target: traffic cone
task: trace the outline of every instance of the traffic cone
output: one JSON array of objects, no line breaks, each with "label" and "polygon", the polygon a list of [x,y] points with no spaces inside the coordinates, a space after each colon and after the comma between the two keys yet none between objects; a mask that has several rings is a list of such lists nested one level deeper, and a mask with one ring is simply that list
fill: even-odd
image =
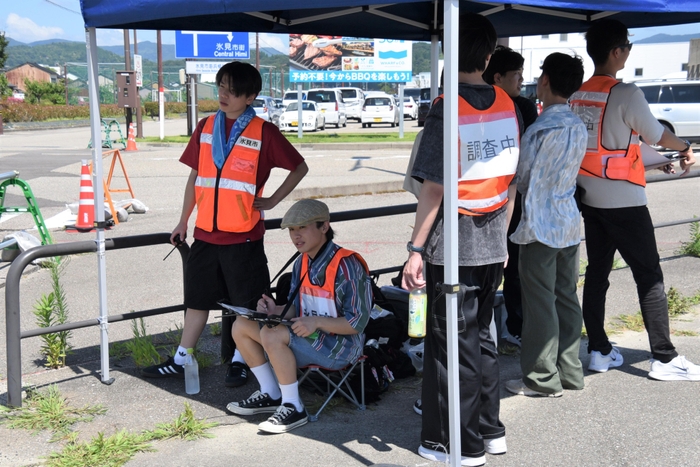
[{"label": "traffic cone", "polygon": [[132,121],[129,126],[128,136],[127,143],[125,150],[126,151],[136,151],[138,150],[136,145],[134,125]]},{"label": "traffic cone", "polygon": [[94,194],[91,174],[87,160],[82,160],[79,207],[78,214],[76,221],[75,228],[80,231],[85,232],[94,229],[95,210],[94,209]]}]

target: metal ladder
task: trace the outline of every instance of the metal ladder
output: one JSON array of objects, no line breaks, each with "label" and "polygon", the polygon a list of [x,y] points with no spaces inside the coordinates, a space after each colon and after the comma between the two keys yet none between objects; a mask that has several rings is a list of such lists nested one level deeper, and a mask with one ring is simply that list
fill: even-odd
[{"label": "metal ladder", "polygon": [[[19,173],[17,170],[0,174],[0,217],[7,212],[11,212],[20,213],[27,212],[31,213],[41,238],[41,244],[44,245],[52,244],[52,240],[32,191],[28,183],[18,177]],[[28,207],[16,207],[4,206],[5,196],[7,186],[19,186],[22,190],[27,201]]]}]

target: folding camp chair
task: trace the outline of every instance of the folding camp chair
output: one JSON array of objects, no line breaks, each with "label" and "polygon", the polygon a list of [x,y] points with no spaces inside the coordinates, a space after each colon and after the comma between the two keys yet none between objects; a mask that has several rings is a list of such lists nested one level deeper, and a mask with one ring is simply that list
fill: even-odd
[{"label": "folding camp chair", "polygon": [[[298,381],[300,386],[305,380],[324,396],[324,402],[315,414],[309,414],[308,419],[312,422],[317,421],[319,415],[334,396],[339,393],[356,406],[360,410],[364,411],[366,409],[364,387],[364,363],[366,356],[362,355],[353,362],[341,369],[337,370],[332,370],[316,365],[310,365],[300,368],[303,374]],[[359,401],[349,383],[349,379],[354,369],[359,365],[360,369],[360,384],[361,392]],[[314,377],[309,375],[319,375],[315,382]]]}]

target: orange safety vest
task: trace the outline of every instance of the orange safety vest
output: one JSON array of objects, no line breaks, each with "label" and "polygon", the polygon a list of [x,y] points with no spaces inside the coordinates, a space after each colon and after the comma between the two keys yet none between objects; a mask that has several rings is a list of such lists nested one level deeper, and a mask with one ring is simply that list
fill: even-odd
[{"label": "orange safety vest", "polygon": [[236,141],[221,170],[217,168],[213,161],[212,146],[215,116],[209,116],[201,132],[198,172],[194,187],[197,207],[196,227],[211,233],[215,229],[221,231],[243,233],[251,231],[262,218],[261,211],[253,209],[253,202],[256,196],[262,193],[263,187],[257,188],[256,181],[262,137],[263,120],[257,117],[253,118]]},{"label": "orange safety vest", "polygon": [[627,148],[621,149],[609,149],[604,147],[602,143],[602,127],[605,116],[605,112],[611,89],[619,83],[615,78],[608,76],[593,76],[581,86],[579,90],[572,95],[570,102],[572,111],[578,115],[586,125],[588,132],[588,139],[587,150],[579,171],[579,175],[627,181],[640,186],[646,186],[645,172],[641,152],[638,133],[631,129]]},{"label": "orange safety vest", "polygon": [[359,259],[369,275],[369,269],[365,261],[358,253],[342,248],[337,250],[326,268],[324,283],[320,285],[316,285],[312,284],[307,273],[308,256],[305,252],[302,256],[301,271],[302,283],[299,289],[300,293],[300,305],[299,316],[319,316],[338,317],[335,301],[335,280],[337,272],[341,259],[354,255]]},{"label": "orange safety vest", "polygon": [[518,121],[513,100],[505,91],[498,87],[494,87],[496,97],[494,102],[490,108],[483,110],[476,109],[460,96],[458,103],[459,149],[458,211],[462,214],[476,216],[495,211],[508,202],[508,188],[514,177],[518,165],[520,136]]}]

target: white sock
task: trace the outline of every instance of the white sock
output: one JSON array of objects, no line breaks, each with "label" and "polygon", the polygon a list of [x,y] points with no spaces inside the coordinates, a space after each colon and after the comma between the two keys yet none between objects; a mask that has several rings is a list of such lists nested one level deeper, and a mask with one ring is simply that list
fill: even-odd
[{"label": "white sock", "polygon": [[237,362],[244,363],[245,365],[245,361],[238,349],[236,349],[231,361],[231,363]]},{"label": "white sock", "polygon": [[298,411],[300,411],[303,409],[303,405],[301,401],[299,396],[298,385],[298,381],[287,385],[279,385],[281,391],[282,397],[282,404],[287,403],[293,404]]},{"label": "white sock", "polygon": [[174,363],[178,364],[179,365],[184,365],[187,356],[188,350],[182,346],[178,346],[178,348],[174,356]]},{"label": "white sock", "polygon": [[271,367],[269,363],[267,363],[251,369],[251,370],[256,377],[260,385],[260,390],[262,393],[266,393],[273,399],[278,399],[281,397],[280,388],[277,382]]}]

